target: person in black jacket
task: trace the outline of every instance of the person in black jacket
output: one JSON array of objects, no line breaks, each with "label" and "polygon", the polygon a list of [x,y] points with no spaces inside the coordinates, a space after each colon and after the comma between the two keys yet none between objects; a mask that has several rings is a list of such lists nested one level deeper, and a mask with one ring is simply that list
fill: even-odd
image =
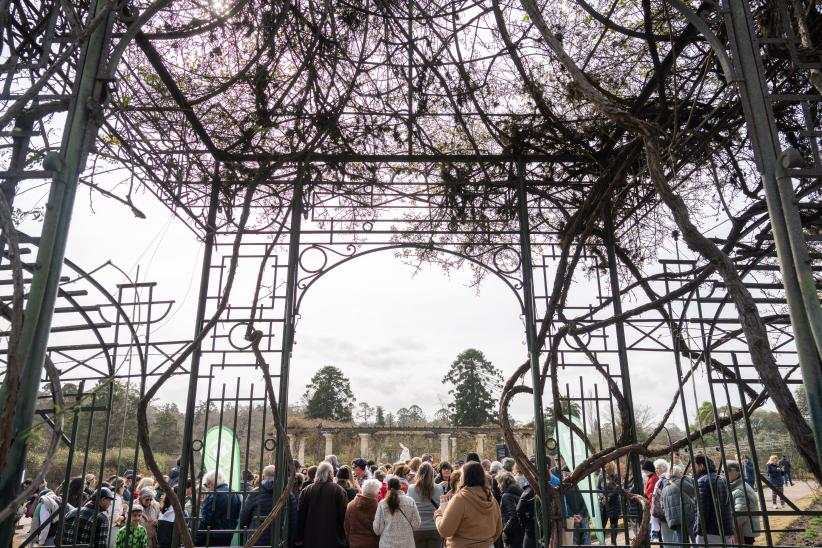
[{"label": "person in black jacket", "polygon": [[[240,514],[240,527],[248,530],[245,539],[249,539],[266,518],[271,511],[275,501],[275,495],[274,491],[276,474],[276,469],[272,464],[263,469],[260,485],[248,494],[243,504]],[[293,492],[289,496],[286,506],[286,513],[282,513],[260,537],[255,543],[255,546],[271,546],[271,539],[276,523],[281,522],[282,516],[288,515],[288,546],[292,546],[297,526],[297,499]]]},{"label": "person in black jacket", "polygon": [[512,473],[504,470],[497,474],[496,480],[501,492],[500,506],[503,526],[503,533],[502,537],[504,548],[521,548],[524,534],[524,530],[517,514],[517,506],[523,491],[522,491]]},{"label": "person in black jacket", "polygon": [[347,544],[344,529],[344,519],[348,503],[346,491],[334,482],[333,469],[330,463],[324,462],[318,465],[314,483],[302,491],[299,499],[298,514],[298,525],[295,542],[302,542],[304,548],[344,548]]},{"label": "person in black jacket", "polygon": [[526,483],[516,509],[517,519],[523,531],[523,535],[522,548],[536,548],[537,544],[535,525],[535,507],[534,502],[535,496],[535,492],[533,488],[530,484]]},{"label": "person in black jacket", "polygon": [[779,465],[782,470],[784,478],[784,485],[790,484],[792,487],[794,484],[791,475],[791,464],[787,457],[788,456],[783,455],[779,461]]},{"label": "person in black jacket", "polygon": [[700,453],[694,456],[694,470],[697,477],[697,514],[694,525],[694,533],[696,545],[704,545],[706,540],[709,545],[722,545],[723,539],[726,544],[732,543],[731,537],[735,534],[732,509],[732,499],[725,479],[717,475],[714,462],[704,454]]},{"label": "person in black jacket", "polygon": [[[523,528],[523,548],[536,548],[537,544],[535,520],[536,516],[534,500],[535,498],[535,491],[531,484],[526,484],[516,508],[517,516]],[[560,479],[550,474],[550,470],[552,463],[551,458],[546,455],[545,460],[550,483],[556,488],[559,488],[560,483]]]}]

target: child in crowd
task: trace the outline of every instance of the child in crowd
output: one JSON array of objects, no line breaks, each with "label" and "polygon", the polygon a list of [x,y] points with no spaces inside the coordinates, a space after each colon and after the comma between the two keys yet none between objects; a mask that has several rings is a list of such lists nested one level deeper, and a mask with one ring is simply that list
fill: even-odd
[{"label": "child in crowd", "polygon": [[130,526],[121,528],[117,535],[115,544],[115,548],[147,548],[148,540],[147,530],[140,524],[143,511],[142,505],[134,503],[130,517]]}]

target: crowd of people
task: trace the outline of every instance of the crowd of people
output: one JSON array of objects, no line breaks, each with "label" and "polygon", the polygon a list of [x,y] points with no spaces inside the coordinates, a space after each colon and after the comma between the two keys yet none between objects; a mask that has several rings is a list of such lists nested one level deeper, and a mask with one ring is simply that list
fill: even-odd
[{"label": "crowd of people", "polygon": [[[388,465],[358,458],[343,466],[333,454],[316,466],[304,467],[295,461],[296,471],[282,516],[287,520],[287,546],[311,548],[451,548],[484,547],[531,548],[537,545],[535,491],[510,457],[493,463],[469,452],[464,461],[435,463],[431,454]],[[642,484],[635,486],[629,473],[624,482],[616,461],[605,464],[593,491],[599,508],[590,508],[590,499],[577,487],[564,487],[561,492],[565,526],[564,545],[589,545],[592,541],[592,513],[598,512],[611,544],[617,544],[622,519],[625,531],[638,530],[642,505],[629,493],[642,493],[650,507],[651,540],[662,545],[680,543],[753,545],[760,527],[757,477],[749,457],[727,462],[721,475],[714,460],[700,453],[691,460],[692,471],[675,455],[672,464],[663,459],[641,462]],[[173,507],[152,478],[127,470],[122,477],[112,476],[98,486],[95,475],[73,478],[64,489],[50,490],[44,482],[22,510],[32,518],[31,533],[36,535],[35,545],[52,546],[62,530],[62,545],[88,545],[94,548],[171,548],[175,516]],[[246,470],[239,490],[232,490],[220,471],[205,471],[199,479],[198,518],[193,520],[191,482],[187,483],[184,514],[197,546],[228,546],[244,542],[257,532],[255,546],[271,546],[272,536],[283,520],[275,520],[258,532],[275,503],[276,470],[272,464],[262,469],[260,477]],[[773,487],[773,506],[784,505],[781,487],[792,480],[788,460],[772,455],[763,475]],[[551,484],[556,487],[571,472],[560,455],[555,462],[548,456]],[[179,465],[164,478],[173,485],[179,480]]]},{"label": "crowd of people", "polygon": [[35,534],[34,544],[41,546],[53,546],[62,528],[62,545],[89,545],[94,548],[171,547],[174,512],[169,500],[156,485],[152,477],[141,477],[128,469],[122,477],[112,476],[98,486],[96,476],[92,474],[71,479],[66,486],[62,485],[52,491],[45,481],[21,510],[26,515],[32,518],[30,532]]}]

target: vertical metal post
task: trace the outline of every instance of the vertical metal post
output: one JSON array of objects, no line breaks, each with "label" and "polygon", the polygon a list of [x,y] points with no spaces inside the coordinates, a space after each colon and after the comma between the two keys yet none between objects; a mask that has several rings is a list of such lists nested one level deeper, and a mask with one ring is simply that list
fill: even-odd
[{"label": "vertical metal post", "polygon": [[[741,83],[740,88],[743,108],[757,166],[762,178],[769,215],[792,326],[794,330],[796,348],[810,407],[822,413],[822,379],[820,375],[820,360],[802,301],[799,280],[793,263],[785,216],[782,209],[776,177],[777,164],[780,153],[779,137],[768,94],[764,70],[760,58],[749,5],[745,0],[724,0],[723,4],[726,27],[734,63]],[[818,457],[822,463],[822,422],[814,418],[811,423],[815,438]]]},{"label": "vertical metal post", "polygon": [[540,518],[542,522],[541,535],[542,546],[550,546],[550,509],[545,496],[548,484],[547,465],[545,459],[545,446],[546,442],[542,398],[540,365],[539,361],[540,351],[536,344],[537,333],[535,311],[535,302],[533,284],[533,269],[530,239],[530,224],[528,210],[525,165],[521,158],[517,163],[517,188],[520,246],[524,300],[526,336],[533,388],[533,398],[535,433],[535,459],[542,500]]},{"label": "vertical metal post", "polygon": [[[31,428],[53,316],[79,175],[84,169],[89,150],[96,136],[102,114],[95,109],[101,106],[107,95],[106,82],[96,77],[105,63],[109,47],[113,16],[110,12],[107,21],[92,31],[78,61],[71,105],[66,122],[60,153],[48,154],[43,166],[55,172],[49,195],[37,256],[35,269],[30,287],[19,345],[18,359],[22,370],[14,417],[14,437],[5,467],[0,476],[0,507],[8,504],[18,492],[20,480],[25,466],[26,434]],[[0,524],[0,546],[11,546],[14,533],[14,515]],[[100,0],[93,0],[90,4],[88,22],[103,10],[110,10],[109,4]]]},{"label": "vertical metal post", "polygon": [[[615,328],[617,343],[617,352],[620,369],[620,377],[625,404],[629,409],[629,424],[621,426],[627,431],[628,435],[627,443],[632,444],[637,443],[637,435],[627,350],[624,327],[624,321],[616,321]],[[613,311],[615,316],[622,314],[621,297],[614,238],[614,229],[611,202],[604,207],[604,232],[607,258],[609,265],[609,278],[611,289]],[[633,492],[638,495],[643,493],[642,479],[639,455],[631,452],[628,457],[628,468],[633,478]],[[628,530],[626,526],[626,542],[628,542]]]},{"label": "vertical metal post", "polygon": [[[81,380],[78,389],[75,399],[71,436],[69,441],[64,480],[62,487],[65,494],[61,499],[59,515],[66,516],[68,497],[67,497],[74,461],[74,454],[78,432],[80,419],[80,414],[82,407],[82,399],[84,394],[85,384],[86,380]],[[62,544],[63,533],[65,520],[58,520],[57,531],[55,538],[57,545]]]},{"label": "vertical metal post", "polygon": [[[193,442],[193,432],[199,374],[199,369],[202,353],[200,344],[192,352],[183,432],[179,482],[177,486],[177,495],[181,502],[185,501],[189,470],[194,459],[190,449]],[[195,322],[194,337],[198,335],[204,323],[207,304],[211,266],[215,239],[219,192],[219,163],[215,170],[214,180],[211,186],[205,238],[197,309]],[[172,546],[179,546],[179,532],[175,526],[173,531]],[[196,501],[196,486],[192,482],[192,498]],[[192,525],[192,535],[196,534],[196,525]]]},{"label": "vertical metal post", "polygon": [[[802,304],[818,354],[822,357],[822,309],[817,291],[816,282],[811,269],[811,259],[804,236],[801,219],[791,177],[788,170],[793,167],[799,167],[802,162],[799,152],[790,147],[779,156],[776,171],[781,207],[785,217],[785,226],[788,236]],[[803,383],[807,398],[812,427],[814,434],[816,450],[822,465],[822,366],[802,368]]]},{"label": "vertical metal post", "polygon": [[[280,370],[278,403],[278,412],[283,425],[287,430],[288,396],[290,362],[294,339],[295,323],[296,290],[298,270],[301,223],[302,219],[303,183],[304,170],[301,166],[296,177],[291,205],[291,221],[284,312],[283,335]],[[290,464],[286,462],[288,439],[277,439],[275,461],[276,475],[275,501],[286,486],[287,471]],[[276,527],[272,539],[272,546],[280,546],[287,537],[288,524],[286,518],[288,512],[284,509],[280,522],[280,526]]]}]

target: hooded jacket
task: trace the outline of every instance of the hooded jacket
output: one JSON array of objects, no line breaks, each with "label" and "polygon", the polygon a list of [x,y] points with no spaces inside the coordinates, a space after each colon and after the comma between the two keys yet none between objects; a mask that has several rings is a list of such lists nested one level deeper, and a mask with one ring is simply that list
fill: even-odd
[{"label": "hooded jacket", "polygon": [[379,503],[377,499],[358,494],[354,499],[348,503],[344,520],[344,529],[350,548],[378,548],[380,537],[374,533],[373,528],[374,517]]},{"label": "hooded jacket", "polygon": [[480,486],[462,487],[451,499],[442,514],[435,517],[438,532],[445,540],[446,548],[486,548],[497,540],[502,532],[502,526],[500,508],[496,501],[487,490]]}]

